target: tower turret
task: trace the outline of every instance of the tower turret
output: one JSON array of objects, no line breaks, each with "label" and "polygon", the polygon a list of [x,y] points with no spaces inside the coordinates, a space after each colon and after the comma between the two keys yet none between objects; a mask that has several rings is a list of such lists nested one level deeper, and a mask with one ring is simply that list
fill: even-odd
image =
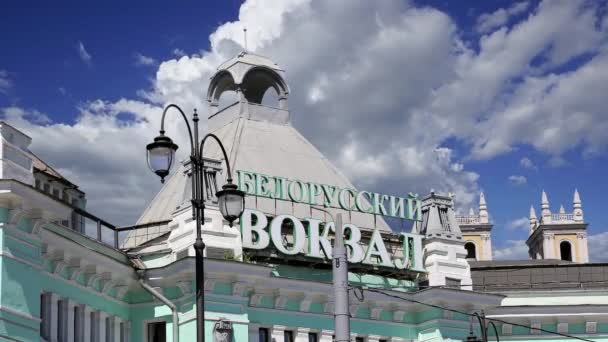
[{"label": "tower turret", "polygon": [[479,211],[480,223],[487,223],[489,222],[488,215],[487,207],[484,193],[480,191],[479,204]]},{"label": "tower turret", "polygon": [[482,191],[479,196],[479,213],[476,215],[471,207],[468,215],[458,215],[456,216],[465,244],[465,248],[467,251],[467,259],[485,261],[492,260],[492,255],[491,234],[492,224],[489,223],[489,215],[486,201],[484,193]]},{"label": "tower turret", "polygon": [[587,243],[586,224],[583,220],[583,216],[579,192],[575,190],[573,202],[573,213],[567,213],[563,205],[560,205],[558,213],[552,214],[549,208],[549,202],[545,191],[542,192],[541,203],[542,212],[540,220],[536,220],[536,217],[533,206],[530,210],[530,219],[531,233],[526,243],[529,248],[529,256],[534,259],[559,259],[567,261],[580,262],[585,263],[589,261]]},{"label": "tower turret", "polygon": [[541,221],[545,223],[550,223],[551,221],[551,213],[548,198],[546,193],[543,189],[541,197]]},{"label": "tower turret", "polygon": [[577,222],[583,222],[584,220],[583,215],[582,204],[579,193],[577,189],[575,189],[573,201],[573,209],[574,221]]},{"label": "tower turret", "polygon": [[531,206],[530,209],[529,220],[530,218],[530,234],[532,234],[532,233],[536,227],[536,226],[538,223],[538,222],[535,210],[533,206]]}]

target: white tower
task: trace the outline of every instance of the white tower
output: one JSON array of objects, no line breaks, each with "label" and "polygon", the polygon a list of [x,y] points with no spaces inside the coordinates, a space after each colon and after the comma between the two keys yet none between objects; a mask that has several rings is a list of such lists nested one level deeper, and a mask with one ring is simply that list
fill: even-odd
[{"label": "white tower", "polygon": [[531,230],[530,235],[526,243],[529,248],[529,256],[533,259],[558,259],[566,261],[585,263],[589,261],[586,229],[588,224],[583,222],[583,216],[582,205],[579,193],[575,189],[573,203],[573,213],[567,213],[564,207],[560,206],[559,212],[555,214],[551,213],[546,193],[542,191],[541,202],[542,213],[540,220],[537,221],[533,206],[530,211],[530,220]]},{"label": "white tower", "polygon": [[489,215],[486,201],[484,193],[482,191],[479,196],[479,210],[477,216],[471,207],[468,215],[457,215],[456,218],[460,228],[467,252],[467,259],[471,260],[486,261],[492,260],[491,230],[493,225],[489,223]]},{"label": "white tower", "polygon": [[416,232],[425,236],[423,241],[424,255],[424,265],[427,272],[428,286],[452,286],[464,289],[471,289],[472,282],[471,278],[470,267],[466,259],[467,252],[464,247],[465,243],[453,209],[453,200],[449,197],[432,193],[422,200],[422,224]]}]

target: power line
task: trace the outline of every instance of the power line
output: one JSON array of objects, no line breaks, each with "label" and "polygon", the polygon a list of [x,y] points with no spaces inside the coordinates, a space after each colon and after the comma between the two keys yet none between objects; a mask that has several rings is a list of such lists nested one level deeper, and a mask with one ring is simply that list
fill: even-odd
[{"label": "power line", "polygon": [[[422,305],[439,309],[453,312],[465,315],[471,317],[475,317],[475,315],[470,313],[433,304],[427,303],[417,300],[409,298],[405,298],[397,295],[391,294],[381,290],[370,288],[363,288],[359,287],[361,291],[365,290],[371,292],[382,294],[386,296]],[[516,323],[514,323],[495,318],[486,317],[486,319],[492,321],[505,324],[536,330],[547,333],[578,340],[582,341],[593,342],[593,340],[577,337],[575,336],[557,332]]]}]

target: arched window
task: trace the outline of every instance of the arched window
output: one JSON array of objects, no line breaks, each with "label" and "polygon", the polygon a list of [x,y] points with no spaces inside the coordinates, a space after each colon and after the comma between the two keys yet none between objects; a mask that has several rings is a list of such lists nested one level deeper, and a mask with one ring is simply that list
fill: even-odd
[{"label": "arched window", "polygon": [[570,261],[572,261],[572,247],[569,241],[564,241],[560,242],[560,252],[561,260]]},{"label": "arched window", "polygon": [[476,260],[476,248],[475,244],[471,242],[467,242],[466,244],[465,242],[465,248],[467,252],[467,254],[466,258],[468,259],[472,259]]}]

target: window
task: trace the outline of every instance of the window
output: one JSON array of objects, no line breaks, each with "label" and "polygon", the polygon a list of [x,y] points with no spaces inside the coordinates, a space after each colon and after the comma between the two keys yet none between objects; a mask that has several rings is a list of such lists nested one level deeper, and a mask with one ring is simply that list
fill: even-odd
[{"label": "window", "polygon": [[572,249],[571,245],[569,241],[562,241],[560,244],[560,250],[561,260],[570,261],[572,261]]},{"label": "window", "polygon": [[58,341],[67,341],[68,335],[67,327],[68,327],[67,315],[68,313],[68,304],[67,300],[60,300],[58,303],[58,318],[57,322],[58,326]]},{"label": "window", "polygon": [[471,242],[467,242],[466,244],[465,242],[465,248],[467,252],[466,258],[476,260],[476,248],[475,244]]},{"label": "window", "polygon": [[114,342],[114,325],[115,321],[113,317],[106,317],[105,322],[105,331],[106,329],[105,336],[106,342]]},{"label": "window", "polygon": [[461,284],[461,280],[457,279],[449,278],[446,277],[446,287],[456,288],[460,288]]},{"label": "window", "polygon": [[269,332],[267,328],[259,328],[259,342],[268,342],[270,341],[269,336]]},{"label": "window", "polygon": [[47,193],[50,193],[50,184],[46,183],[44,183],[43,187],[43,191]]},{"label": "window", "polygon": [[315,333],[309,332],[308,335],[308,342],[318,342],[318,337],[317,333]]},{"label": "window", "polygon": [[35,182],[35,187],[38,189],[42,188],[41,187],[41,183],[39,179],[36,179]]},{"label": "window", "polygon": [[284,330],[284,342],[294,342],[293,333],[293,331]]},{"label": "window", "polygon": [[166,322],[162,321],[160,322],[154,322],[148,323],[147,328],[147,342],[166,342]]},{"label": "window", "polygon": [[84,315],[82,307],[78,306],[75,306],[73,310],[74,310],[74,332],[73,330],[74,337],[74,341],[78,342],[83,341],[84,341],[84,325],[83,323]]},{"label": "window", "polygon": [[89,317],[90,321],[90,332],[91,342],[100,342],[99,339],[99,316],[97,312],[91,312]]},{"label": "window", "polygon": [[129,333],[129,326],[127,322],[121,322],[120,325],[120,341],[115,341],[118,342],[127,342],[130,340],[128,339]]},{"label": "window", "polygon": [[60,194],[59,189],[55,188],[53,188],[52,193],[53,196],[59,198],[60,196]]},{"label": "window", "polygon": [[355,340],[355,342],[363,342],[366,340],[362,337],[356,337]]},{"label": "window", "polygon": [[40,331],[41,337],[49,341],[50,335],[50,311],[51,307],[50,302],[51,298],[49,293],[43,293],[40,297],[40,316],[41,314]]}]

